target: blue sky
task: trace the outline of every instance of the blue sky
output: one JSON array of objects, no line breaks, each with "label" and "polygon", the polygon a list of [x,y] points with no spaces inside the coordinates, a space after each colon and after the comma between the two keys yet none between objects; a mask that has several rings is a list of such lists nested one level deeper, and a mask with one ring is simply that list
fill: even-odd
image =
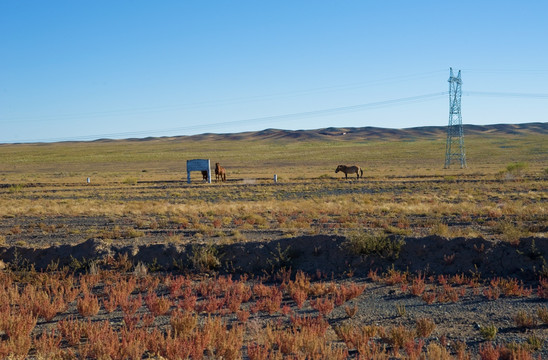
[{"label": "blue sky", "polygon": [[546,122],[548,106],[548,1],[269,1],[110,1],[2,0],[0,8],[0,142],[79,140],[237,132],[269,128],[302,129],[373,126],[396,128],[448,124],[448,95],[438,95],[448,90],[449,67],[462,71],[463,86],[462,111],[464,124]]}]

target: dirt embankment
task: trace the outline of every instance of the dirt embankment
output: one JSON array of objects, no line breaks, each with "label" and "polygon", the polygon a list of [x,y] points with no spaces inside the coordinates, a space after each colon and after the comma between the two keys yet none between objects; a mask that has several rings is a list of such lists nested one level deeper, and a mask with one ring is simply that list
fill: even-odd
[{"label": "dirt embankment", "polygon": [[[224,245],[170,244],[135,245],[115,245],[106,241],[94,238],[75,245],[60,245],[43,248],[33,248],[16,246],[0,247],[0,260],[13,267],[34,265],[37,270],[45,270],[50,264],[58,262],[59,266],[72,266],[76,263],[87,264],[107,258],[125,257],[134,264],[141,262],[157,269],[189,271],[216,271],[220,273],[245,273],[257,275],[270,274],[283,267],[310,273],[320,272],[338,277],[352,273],[356,276],[365,276],[371,270],[385,271],[391,268],[412,273],[437,274],[454,274],[479,275],[486,278],[495,277],[514,277],[525,281],[538,280],[539,275],[547,272],[548,241],[543,238],[523,238],[516,244],[481,239],[447,238],[436,236],[404,238],[396,254],[383,256],[376,253],[366,254],[357,254],[349,249],[347,237],[328,235],[317,235],[278,239],[266,242],[249,242]],[[389,241],[402,241],[392,237]]]}]

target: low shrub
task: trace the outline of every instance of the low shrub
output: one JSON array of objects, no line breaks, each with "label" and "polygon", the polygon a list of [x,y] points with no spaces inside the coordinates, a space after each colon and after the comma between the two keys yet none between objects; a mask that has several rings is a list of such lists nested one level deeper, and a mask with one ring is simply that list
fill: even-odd
[{"label": "low shrub", "polygon": [[531,328],[535,326],[536,322],[535,318],[531,315],[527,314],[527,312],[523,310],[521,310],[517,312],[517,313],[514,317],[514,319],[515,323],[518,328]]},{"label": "low shrub", "polygon": [[416,321],[416,327],[417,335],[424,338],[428,337],[433,332],[436,327],[436,325],[432,319],[428,318],[418,318]]},{"label": "low shrub", "polygon": [[491,341],[495,339],[498,331],[497,327],[494,325],[487,325],[489,326],[484,326],[479,329],[480,335],[486,340]]},{"label": "low shrub", "polygon": [[358,232],[349,234],[344,246],[354,255],[375,255],[394,260],[398,258],[402,247],[405,243],[402,239],[396,238],[392,239],[384,234],[379,234],[357,233]]},{"label": "low shrub", "polygon": [[219,268],[221,264],[218,255],[218,250],[215,246],[211,245],[196,245],[192,247],[192,254],[190,258],[190,262],[193,268],[194,269],[200,272],[209,272],[215,270]]},{"label": "low shrub", "polygon": [[541,321],[545,324],[548,324],[548,308],[545,306],[540,306],[537,310],[537,315],[540,321]]}]

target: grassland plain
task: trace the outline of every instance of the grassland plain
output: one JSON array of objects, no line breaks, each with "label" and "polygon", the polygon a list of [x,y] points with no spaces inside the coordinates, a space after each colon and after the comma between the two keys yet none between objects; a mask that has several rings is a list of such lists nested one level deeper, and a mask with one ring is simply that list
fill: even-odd
[{"label": "grassland plain", "polygon": [[[187,356],[214,358],[428,358],[509,358],[548,357],[546,302],[548,296],[547,239],[548,127],[545,123],[466,128],[468,169],[443,169],[445,140],[443,128],[395,130],[368,128],[289,132],[277,130],[250,133],[171,138],[73,143],[0,145],[0,256],[5,262],[2,317],[16,323],[17,309],[24,308],[22,301],[38,305],[28,311],[29,331],[14,332],[8,320],[0,322],[0,354],[52,358],[88,357],[93,358],[186,358],[180,344],[203,351]],[[198,173],[186,184],[185,160],[206,157],[228,168],[228,182],[205,184]],[[364,179],[345,179],[333,172],[338,163],[359,164],[365,169]],[[92,347],[98,332],[86,319],[90,319],[111,336],[105,349]],[[51,318],[38,311],[43,291],[49,305],[60,305]],[[65,330],[68,325],[86,329],[78,339],[70,339]],[[112,289],[134,281],[136,285],[124,296],[113,294]],[[225,336],[241,336],[232,350]],[[249,288],[241,301],[234,300],[233,293]],[[63,276],[72,284],[58,285]],[[289,346],[289,337],[299,340]]]}]

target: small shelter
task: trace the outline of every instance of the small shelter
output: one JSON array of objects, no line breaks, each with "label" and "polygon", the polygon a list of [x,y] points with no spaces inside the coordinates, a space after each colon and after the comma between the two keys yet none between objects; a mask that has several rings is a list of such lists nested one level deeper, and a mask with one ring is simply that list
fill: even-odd
[{"label": "small shelter", "polygon": [[191,171],[207,171],[207,179],[208,183],[211,183],[211,179],[210,160],[208,159],[195,159],[191,160],[187,160],[187,182],[191,183],[190,176]]}]

